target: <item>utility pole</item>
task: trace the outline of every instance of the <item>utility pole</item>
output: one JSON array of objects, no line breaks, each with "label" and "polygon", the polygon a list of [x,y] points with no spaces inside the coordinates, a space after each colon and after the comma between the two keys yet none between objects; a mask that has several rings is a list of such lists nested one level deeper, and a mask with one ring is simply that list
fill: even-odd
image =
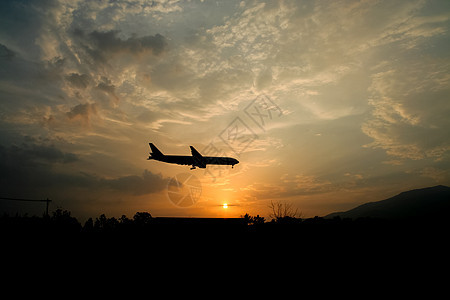
[{"label": "utility pole", "polygon": [[45,201],[46,201],[46,216],[49,217],[48,208],[49,210],[49,203],[52,201],[47,198]]}]

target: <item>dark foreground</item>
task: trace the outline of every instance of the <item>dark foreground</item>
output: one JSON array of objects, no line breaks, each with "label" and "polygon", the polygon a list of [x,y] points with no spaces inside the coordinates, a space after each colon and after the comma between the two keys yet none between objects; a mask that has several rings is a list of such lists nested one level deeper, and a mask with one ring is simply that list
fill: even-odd
[{"label": "dark foreground", "polygon": [[139,212],[131,219],[124,216],[118,219],[102,215],[94,220],[90,219],[83,225],[67,211],[57,210],[50,216],[39,217],[17,216],[0,216],[0,233],[4,243],[9,240],[24,242],[29,240],[56,243],[64,241],[73,241],[81,244],[85,243],[98,244],[106,241],[111,242],[129,242],[157,246],[159,242],[174,243],[181,241],[186,245],[197,243],[227,242],[231,245],[236,244],[247,246],[268,245],[274,244],[283,245],[294,243],[303,245],[323,245],[336,246],[357,245],[358,243],[380,245],[385,243],[398,244],[403,242],[413,243],[417,246],[427,242],[445,240],[449,223],[448,219],[387,219],[361,218],[356,220],[339,218],[327,219],[318,217],[306,219],[300,219],[288,217],[269,222],[259,217],[246,216],[239,218],[153,218],[148,212]]},{"label": "dark foreground", "polygon": [[19,276],[32,272],[32,278],[39,278],[41,271],[50,271],[54,274],[83,274],[96,281],[100,275],[127,278],[132,269],[135,274],[156,275],[166,279],[182,277],[195,281],[197,272],[207,277],[211,274],[238,274],[242,280],[256,276],[297,276],[304,273],[322,281],[324,276],[339,278],[344,274],[351,274],[357,278],[364,274],[382,274],[396,280],[398,272],[415,274],[418,270],[431,270],[448,262],[447,220],[394,220],[364,219],[354,220],[334,218],[330,220],[321,218],[303,219],[285,218],[272,223],[256,218],[214,219],[192,218],[153,218],[147,213],[138,213],[131,219],[124,217],[118,219],[101,216],[82,225],[67,212],[58,211],[47,217],[0,216],[0,244],[5,272]]}]

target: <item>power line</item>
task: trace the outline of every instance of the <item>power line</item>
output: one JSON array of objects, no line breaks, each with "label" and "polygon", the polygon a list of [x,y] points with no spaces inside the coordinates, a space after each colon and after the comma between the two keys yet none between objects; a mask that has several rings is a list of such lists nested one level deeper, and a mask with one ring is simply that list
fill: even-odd
[{"label": "power line", "polygon": [[35,202],[46,202],[46,213],[47,217],[49,215],[48,213],[49,203],[53,201],[49,199],[48,198],[44,200],[40,199],[30,199],[18,198],[0,197],[0,200],[18,201]]}]

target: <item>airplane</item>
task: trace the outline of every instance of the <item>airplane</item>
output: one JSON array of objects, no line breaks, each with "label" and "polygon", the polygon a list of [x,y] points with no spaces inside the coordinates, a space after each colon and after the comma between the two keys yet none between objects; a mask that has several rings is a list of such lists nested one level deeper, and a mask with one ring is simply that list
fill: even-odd
[{"label": "airplane", "polygon": [[240,162],[238,160],[230,157],[217,157],[203,156],[192,146],[190,146],[192,156],[168,155],[164,155],[153,143],[149,143],[152,152],[149,153],[150,155],[147,160],[155,160],[163,162],[184,165],[192,165],[191,170],[195,169],[197,167],[202,168],[206,168],[206,165],[210,164],[213,165],[231,165],[233,169],[233,167]]}]

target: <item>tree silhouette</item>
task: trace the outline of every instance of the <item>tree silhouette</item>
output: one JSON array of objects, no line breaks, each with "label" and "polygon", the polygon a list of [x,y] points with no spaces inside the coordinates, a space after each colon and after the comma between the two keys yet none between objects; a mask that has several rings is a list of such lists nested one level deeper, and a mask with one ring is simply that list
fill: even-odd
[{"label": "tree silhouette", "polygon": [[252,216],[247,213],[243,216],[240,216],[244,219],[244,223],[248,225],[257,225],[264,224],[265,220],[265,218],[258,215],[256,216]]},{"label": "tree silhouette", "polygon": [[271,208],[271,212],[270,216],[274,222],[281,223],[288,223],[300,218],[302,214],[298,212],[298,208],[294,209],[292,203],[281,202],[279,201],[275,202],[271,201],[271,203],[269,206],[270,210]]},{"label": "tree silhouette", "polygon": [[118,228],[119,222],[116,218],[112,217],[113,218],[107,218],[105,214],[101,214],[99,218],[96,218],[96,220],[94,224],[94,230],[98,232],[113,232]]},{"label": "tree silhouette", "polygon": [[82,229],[81,225],[76,218],[71,216],[71,212],[66,210],[61,210],[63,209],[59,208],[52,213],[52,217],[50,218],[51,222],[53,228],[56,229],[60,231],[73,232],[78,232]]},{"label": "tree silhouette", "polygon": [[83,232],[93,232],[94,230],[94,223],[92,218],[89,218],[85,223],[83,227]]},{"label": "tree silhouette", "polygon": [[134,216],[133,218],[134,222],[137,226],[145,226],[152,223],[152,217],[150,213],[146,212],[137,212]]}]

